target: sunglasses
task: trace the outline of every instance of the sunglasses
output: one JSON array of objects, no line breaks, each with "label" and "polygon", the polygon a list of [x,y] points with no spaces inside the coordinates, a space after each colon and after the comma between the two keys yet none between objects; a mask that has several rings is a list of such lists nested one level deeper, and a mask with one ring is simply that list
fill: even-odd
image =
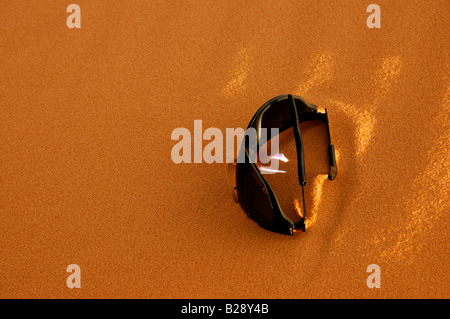
[{"label": "sunglasses", "polygon": [[[318,112],[316,106],[307,102],[301,97],[287,94],[275,97],[265,103],[254,115],[248,126],[247,131],[251,130],[256,131],[256,142],[252,147],[248,135],[244,135],[239,155],[242,160],[238,161],[236,165],[236,184],[235,188],[238,202],[247,215],[262,227],[270,231],[288,235],[292,235],[299,229],[305,231],[306,208],[304,188],[306,184],[305,163],[302,135],[300,129],[300,123],[307,121],[320,121],[326,124],[328,136],[328,159],[329,165],[328,180],[334,180],[337,174],[337,170],[334,146],[331,142],[330,131],[327,110],[323,113]],[[303,211],[296,220],[283,212],[276,195],[264,176],[255,159],[261,148],[278,134],[291,128],[295,139],[298,182],[301,187],[303,203]]]}]

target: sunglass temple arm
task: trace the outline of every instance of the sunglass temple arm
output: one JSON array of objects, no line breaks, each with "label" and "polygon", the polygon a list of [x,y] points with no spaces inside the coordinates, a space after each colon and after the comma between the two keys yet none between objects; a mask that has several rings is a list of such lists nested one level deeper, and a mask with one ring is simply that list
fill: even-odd
[{"label": "sunglass temple arm", "polygon": [[329,142],[328,148],[329,166],[329,170],[328,179],[330,180],[334,180],[337,174],[337,166],[336,161],[335,150],[334,146],[331,142],[330,130],[328,116],[327,109],[325,109],[326,122]]},{"label": "sunglass temple arm", "polygon": [[289,95],[288,98],[290,110],[291,120],[293,125],[292,125],[295,138],[297,153],[297,162],[299,183],[302,188],[303,212],[303,218],[301,222],[303,230],[305,232],[305,227],[306,209],[304,191],[304,186],[306,183],[305,167],[304,158],[304,152],[303,145],[299,123],[298,113],[296,106],[295,101],[292,95]]}]

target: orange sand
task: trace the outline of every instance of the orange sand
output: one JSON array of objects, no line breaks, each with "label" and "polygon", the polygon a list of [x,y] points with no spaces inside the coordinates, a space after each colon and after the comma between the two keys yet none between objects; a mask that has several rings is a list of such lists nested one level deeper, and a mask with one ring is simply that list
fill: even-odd
[{"label": "orange sand", "polygon": [[[68,1],[0,1],[0,298],[10,298],[450,298],[449,243],[450,83],[448,1],[376,1],[381,7],[381,30],[366,27],[368,1],[352,1],[345,5],[337,1],[111,1],[76,0],[82,11],[82,29],[67,29],[66,24]],[[181,126],[192,130],[194,119],[203,119],[203,127],[245,127],[256,110],[267,100],[282,93],[297,94],[330,113],[332,139],[337,149],[339,174],[332,183],[319,175],[308,180],[307,200],[314,214],[307,231],[292,237],[269,233],[252,222],[234,201],[226,179],[225,164],[174,164],[171,159],[171,130]],[[67,266],[74,263],[81,267],[82,289],[66,288]],[[366,288],[367,265],[375,263],[381,266],[381,289]]]}]

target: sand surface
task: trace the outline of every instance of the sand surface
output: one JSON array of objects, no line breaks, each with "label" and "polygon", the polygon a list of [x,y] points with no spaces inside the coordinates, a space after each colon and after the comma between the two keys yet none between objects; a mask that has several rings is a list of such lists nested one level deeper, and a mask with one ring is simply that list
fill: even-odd
[{"label": "sand surface", "polygon": [[[366,24],[368,1],[257,1],[75,1],[81,8],[81,30],[66,27],[68,1],[0,1],[0,298],[449,298],[450,78],[448,1],[377,1],[381,8],[381,29],[369,29]],[[174,164],[171,157],[173,129],[184,126],[193,132],[194,120],[203,120],[203,129],[246,127],[256,110],[268,99],[284,93],[296,94],[329,112],[332,138],[338,157],[338,178],[331,183],[320,170],[309,170],[307,194],[310,216],[307,232],[290,237],[267,232],[248,219],[233,197],[227,181],[226,164]],[[81,268],[82,289],[67,289],[67,265],[78,264]],[[368,289],[366,267],[372,263],[381,267],[381,289]],[[307,154],[322,154],[322,145]]]}]

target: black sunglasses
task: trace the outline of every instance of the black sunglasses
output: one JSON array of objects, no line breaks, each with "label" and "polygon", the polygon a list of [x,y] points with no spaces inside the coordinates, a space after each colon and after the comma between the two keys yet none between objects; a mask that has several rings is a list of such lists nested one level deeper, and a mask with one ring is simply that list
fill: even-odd
[{"label": "black sunglasses", "polygon": [[[317,106],[310,104],[300,97],[286,94],[278,96],[266,102],[255,114],[249,124],[247,129],[256,130],[256,147],[252,147],[247,133],[244,137],[240,151],[239,158],[244,159],[236,163],[236,186],[237,198],[241,206],[247,215],[265,229],[282,234],[293,235],[296,230],[301,229],[305,232],[305,221],[306,217],[304,187],[306,183],[304,155],[303,143],[299,123],[306,121],[321,121],[326,123],[328,135],[328,153],[329,167],[328,180],[334,180],[337,174],[337,170],[334,146],[331,142],[330,131],[327,110],[324,114],[317,112]],[[299,183],[302,187],[303,207],[303,213],[300,220],[295,221],[288,217],[282,210],[274,192],[256,164],[254,158],[262,146],[275,136],[271,129],[277,128],[278,134],[292,127],[294,133],[297,156],[297,166]],[[271,134],[261,134],[264,128],[266,133],[271,130]]]}]

